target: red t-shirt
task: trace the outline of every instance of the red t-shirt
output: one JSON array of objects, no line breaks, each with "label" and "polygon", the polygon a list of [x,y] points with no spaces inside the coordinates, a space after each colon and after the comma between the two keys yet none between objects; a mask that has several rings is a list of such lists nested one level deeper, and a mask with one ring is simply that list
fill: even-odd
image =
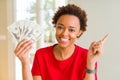
[{"label": "red t-shirt", "polygon": [[[54,55],[53,52],[53,48],[55,45],[51,46],[45,48],[42,48],[38,50],[37,51],[35,55],[35,56],[32,69],[32,75],[35,76],[41,76],[42,78],[42,80],[83,80],[85,76],[85,72],[86,64],[87,54],[88,50],[83,48],[76,45],[75,44],[75,49],[73,55],[67,59],[65,60],[57,60]],[[96,80],[97,80],[97,76],[95,73],[95,76]]]}]

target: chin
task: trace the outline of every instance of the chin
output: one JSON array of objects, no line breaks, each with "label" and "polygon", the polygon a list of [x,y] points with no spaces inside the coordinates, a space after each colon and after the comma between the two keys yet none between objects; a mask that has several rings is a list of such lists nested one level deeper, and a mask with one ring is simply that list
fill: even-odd
[{"label": "chin", "polygon": [[67,47],[69,45],[64,43],[63,43],[59,43],[57,44],[61,47]]},{"label": "chin", "polygon": [[58,45],[62,48],[66,48],[71,46],[71,44],[67,43],[58,43]]}]

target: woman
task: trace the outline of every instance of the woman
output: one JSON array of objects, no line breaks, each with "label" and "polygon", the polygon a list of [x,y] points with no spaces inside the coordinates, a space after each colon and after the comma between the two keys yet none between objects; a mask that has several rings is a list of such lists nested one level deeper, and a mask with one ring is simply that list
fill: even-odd
[{"label": "woman", "polygon": [[97,80],[97,61],[102,54],[103,52],[102,47],[103,43],[107,37],[108,35],[105,36],[102,40],[98,41],[94,41],[90,46],[88,50],[79,46],[74,43],[76,40],[76,39],[80,37],[86,29],[87,24],[86,23],[87,21],[86,12],[79,7],[75,5],[71,4],[68,4],[68,5],[60,7],[53,17],[53,23],[55,27],[56,31],[55,35],[58,43],[51,46],[50,46],[43,48],[37,50],[35,56],[32,69],[32,73],[31,73],[29,60],[27,55],[28,51],[32,48],[32,42],[29,40],[25,40],[25,39],[20,42],[19,43],[16,48],[15,51],[16,56],[19,58],[22,64],[22,68],[23,80]]}]

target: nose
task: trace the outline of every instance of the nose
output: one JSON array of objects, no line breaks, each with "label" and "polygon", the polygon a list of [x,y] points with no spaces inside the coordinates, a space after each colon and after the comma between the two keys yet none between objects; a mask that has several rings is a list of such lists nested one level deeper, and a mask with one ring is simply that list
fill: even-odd
[{"label": "nose", "polygon": [[63,29],[62,35],[67,36],[69,34],[67,29],[65,29],[64,31]]}]

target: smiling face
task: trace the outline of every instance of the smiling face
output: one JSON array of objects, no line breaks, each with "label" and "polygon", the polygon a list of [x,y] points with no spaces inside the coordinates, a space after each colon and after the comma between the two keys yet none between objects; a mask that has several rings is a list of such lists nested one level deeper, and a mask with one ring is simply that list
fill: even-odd
[{"label": "smiling face", "polygon": [[82,31],[80,29],[80,24],[79,20],[76,16],[72,15],[62,15],[58,20],[56,24],[56,28],[55,26],[56,30],[56,38],[58,42],[58,44],[59,46],[64,48],[67,47],[73,46],[75,41],[76,40],[78,36],[82,34]]}]

